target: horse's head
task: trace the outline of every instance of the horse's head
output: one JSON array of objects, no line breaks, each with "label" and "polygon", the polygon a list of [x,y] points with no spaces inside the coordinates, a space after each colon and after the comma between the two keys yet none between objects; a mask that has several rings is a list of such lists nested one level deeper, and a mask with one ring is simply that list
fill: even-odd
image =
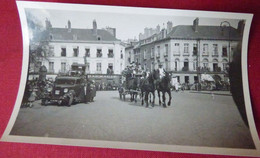
[{"label": "horse's head", "polygon": [[159,70],[155,70],[155,68],[152,73],[154,79],[156,80],[160,78]]},{"label": "horse's head", "polygon": [[167,83],[170,83],[171,82],[171,78],[172,74],[169,72],[165,72],[165,77],[164,78]]}]

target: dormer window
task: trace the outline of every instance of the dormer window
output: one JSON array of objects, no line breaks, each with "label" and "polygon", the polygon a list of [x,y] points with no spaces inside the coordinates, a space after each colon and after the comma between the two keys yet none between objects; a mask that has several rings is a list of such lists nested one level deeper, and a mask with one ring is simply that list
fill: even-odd
[{"label": "dormer window", "polygon": [[53,36],[51,35],[49,37],[51,41],[53,38]]},{"label": "dormer window", "polygon": [[74,34],[73,36],[73,40],[77,40],[77,35]]}]

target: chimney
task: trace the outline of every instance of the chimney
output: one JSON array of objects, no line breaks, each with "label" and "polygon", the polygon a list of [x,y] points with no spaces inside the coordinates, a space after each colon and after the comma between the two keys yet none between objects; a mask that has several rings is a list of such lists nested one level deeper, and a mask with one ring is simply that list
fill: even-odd
[{"label": "chimney", "polygon": [[52,26],[49,20],[46,18],[45,22],[46,28],[46,30],[49,30]]},{"label": "chimney", "polygon": [[69,19],[68,22],[68,32],[71,32],[71,23]]},{"label": "chimney", "polygon": [[240,35],[243,35],[244,28],[245,24],[245,21],[244,20],[240,20],[238,23],[237,31],[238,31]]},{"label": "chimney", "polygon": [[171,32],[173,24],[171,23],[173,22],[168,21],[167,24],[167,34],[169,34]]},{"label": "chimney", "polygon": [[93,21],[93,34],[96,35],[97,35],[97,24],[95,18]]},{"label": "chimney", "polygon": [[199,18],[196,18],[193,22],[193,28],[194,32],[198,32],[198,30]]},{"label": "chimney", "polygon": [[159,33],[160,31],[160,25],[158,24],[156,28],[156,33]]},{"label": "chimney", "polygon": [[162,29],[162,38],[166,38],[167,32],[166,33],[167,30],[166,29]]}]

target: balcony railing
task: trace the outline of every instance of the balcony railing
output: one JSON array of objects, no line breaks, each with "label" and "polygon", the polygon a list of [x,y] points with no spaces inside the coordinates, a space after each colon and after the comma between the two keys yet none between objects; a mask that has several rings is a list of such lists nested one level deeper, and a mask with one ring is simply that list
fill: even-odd
[{"label": "balcony railing", "polygon": [[165,52],[164,55],[164,57],[167,57],[168,56],[168,52]]}]

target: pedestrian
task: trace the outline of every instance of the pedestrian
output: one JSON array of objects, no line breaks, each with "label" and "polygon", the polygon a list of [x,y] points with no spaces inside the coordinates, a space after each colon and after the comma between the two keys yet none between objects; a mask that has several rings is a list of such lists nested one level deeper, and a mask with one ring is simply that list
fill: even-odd
[{"label": "pedestrian", "polygon": [[33,89],[31,93],[29,98],[28,99],[28,105],[31,109],[33,107],[33,103],[36,99],[36,95],[37,97],[36,92],[34,89]]}]

